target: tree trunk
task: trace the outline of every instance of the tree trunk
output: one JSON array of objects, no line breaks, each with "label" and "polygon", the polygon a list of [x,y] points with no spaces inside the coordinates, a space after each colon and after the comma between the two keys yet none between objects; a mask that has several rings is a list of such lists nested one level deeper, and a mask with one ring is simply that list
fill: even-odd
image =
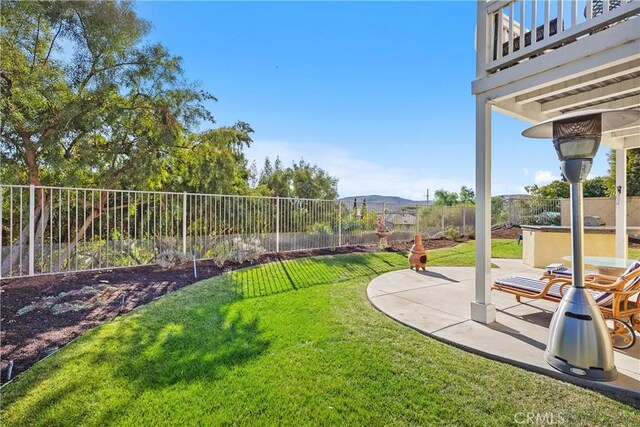
[{"label": "tree trunk", "polygon": [[[35,191],[35,215],[34,215],[36,235],[34,239],[34,245],[41,238],[48,219],[48,213],[46,208],[48,204],[46,194],[42,188],[38,173],[37,162],[37,155],[27,135],[23,135],[23,142],[25,149],[25,161],[28,171],[29,184],[36,186]],[[23,263],[17,267],[22,272],[28,271],[29,228],[28,221],[21,231],[15,242],[9,242],[12,247],[11,254],[4,258],[0,267],[1,276],[7,278],[22,256]]]}]

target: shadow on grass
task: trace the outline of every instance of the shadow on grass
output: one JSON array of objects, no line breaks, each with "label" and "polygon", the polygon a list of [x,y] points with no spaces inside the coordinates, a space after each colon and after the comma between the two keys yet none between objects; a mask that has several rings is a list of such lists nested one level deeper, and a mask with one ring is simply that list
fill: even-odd
[{"label": "shadow on grass", "polygon": [[[241,365],[263,354],[269,346],[269,341],[262,337],[258,319],[255,315],[238,311],[231,311],[232,303],[243,297],[236,292],[228,290],[210,296],[188,301],[183,305],[178,301],[171,301],[177,311],[167,307],[162,320],[155,316],[139,316],[135,324],[129,330],[120,346],[122,366],[114,366],[114,371],[120,372],[130,383],[137,384],[141,390],[151,387],[164,387],[178,382],[197,380],[217,380],[223,378],[228,370],[237,365]],[[106,361],[112,359],[107,355]]]},{"label": "shadow on grass", "polygon": [[318,257],[293,260],[283,260],[235,272],[231,274],[234,289],[245,298],[261,297],[279,293],[307,288],[318,285],[338,283],[360,277],[377,275],[404,267],[407,261],[404,254],[392,253],[377,254],[368,253]]},{"label": "shadow on grass", "polygon": [[[197,382],[211,383],[223,380],[233,368],[244,365],[262,356],[271,347],[271,341],[265,337],[258,317],[233,303],[242,299],[242,295],[234,291],[229,278],[218,278],[189,287],[189,292],[177,292],[90,331],[55,356],[38,364],[21,376],[20,380],[3,391],[3,402],[5,409],[30,394],[26,408],[22,407],[19,424],[26,425],[54,423],[60,421],[59,414],[49,410],[57,407],[87,405],[98,397],[93,395],[102,381],[107,381],[127,396],[138,397],[152,390],[170,389],[173,385]],[[91,423],[98,425],[117,424],[118,418],[127,412],[126,407],[132,403],[127,398],[115,399],[110,398],[101,403],[100,411],[91,414]],[[74,411],[65,422],[74,424],[73,416],[80,416],[83,411]]]}]

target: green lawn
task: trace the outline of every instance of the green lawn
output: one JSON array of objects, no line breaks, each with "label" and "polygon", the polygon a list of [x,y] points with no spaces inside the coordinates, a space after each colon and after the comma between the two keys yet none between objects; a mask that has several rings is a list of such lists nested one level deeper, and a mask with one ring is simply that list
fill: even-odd
[{"label": "green lawn", "polygon": [[640,248],[628,248],[628,256],[630,259],[639,260],[640,260]]},{"label": "green lawn", "polygon": [[[407,266],[404,254],[384,253],[317,257],[264,265],[209,280],[182,289],[89,332],[54,355],[39,363],[2,389],[2,425],[218,425],[222,424],[283,425],[520,425],[528,414],[546,414],[569,425],[640,425],[639,411],[593,392],[461,351],[422,335],[394,321],[372,308],[365,295],[366,285],[378,274]],[[468,263],[473,257],[472,243],[429,252],[431,265],[455,265],[452,260]],[[505,241],[494,242],[494,256],[518,250]]]}]

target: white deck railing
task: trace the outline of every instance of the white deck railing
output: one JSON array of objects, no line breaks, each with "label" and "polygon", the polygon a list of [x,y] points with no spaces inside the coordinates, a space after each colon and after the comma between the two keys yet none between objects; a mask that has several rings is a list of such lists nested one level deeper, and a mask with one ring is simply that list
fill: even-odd
[{"label": "white deck railing", "polygon": [[493,0],[484,4],[486,14],[479,13],[478,19],[486,19],[486,22],[479,22],[478,29],[486,32],[478,48],[485,48],[485,69],[487,73],[492,73],[543,53],[547,50],[565,46],[580,38],[589,36],[640,13],[640,1],[634,0],[535,0],[529,1],[507,0]]}]

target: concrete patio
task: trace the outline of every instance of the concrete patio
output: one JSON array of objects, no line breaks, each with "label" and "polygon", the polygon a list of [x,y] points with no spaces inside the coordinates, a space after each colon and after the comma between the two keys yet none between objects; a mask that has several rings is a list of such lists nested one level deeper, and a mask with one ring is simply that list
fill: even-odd
[{"label": "concrete patio", "polygon": [[[425,334],[477,354],[590,388],[618,392],[631,393],[640,399],[640,342],[626,350],[614,350],[614,357],[619,377],[613,382],[594,382],[563,374],[548,365],[543,356],[547,341],[548,327],[557,304],[546,301],[525,301],[518,303],[513,295],[492,291],[492,301],[497,307],[496,321],[488,325],[472,321],[470,317],[470,301],[473,301],[475,285],[475,269],[468,267],[429,267],[427,271],[400,270],[379,276],[370,283],[367,289],[368,298],[375,307],[392,318]],[[539,277],[543,271],[524,265],[521,260],[493,259],[492,263],[500,268],[492,268],[492,279],[517,275],[532,277]]]}]

